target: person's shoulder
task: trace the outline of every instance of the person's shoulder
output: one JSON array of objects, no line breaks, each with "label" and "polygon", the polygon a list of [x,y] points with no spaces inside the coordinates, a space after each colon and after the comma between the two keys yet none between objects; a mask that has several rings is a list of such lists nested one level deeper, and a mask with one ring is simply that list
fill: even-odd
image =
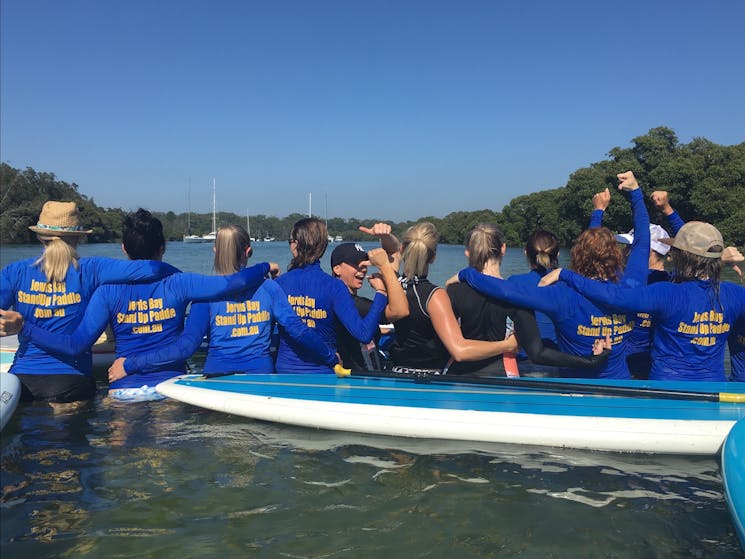
[{"label": "person's shoulder", "polygon": [[26,268],[32,267],[33,263],[39,258],[37,257],[33,257],[15,261],[8,264],[2,268],[5,271],[13,271],[20,270]]},{"label": "person's shoulder", "polygon": [[729,295],[736,297],[741,297],[745,298],[745,286],[729,281],[722,281],[720,284],[720,291]]},{"label": "person's shoulder", "polygon": [[536,283],[540,280],[541,276],[537,271],[533,270],[528,272],[520,274],[514,274],[505,279],[509,281],[520,283]]},{"label": "person's shoulder", "polygon": [[457,296],[462,295],[469,292],[474,292],[473,288],[468,284],[464,282],[456,282],[458,283],[453,283],[445,287],[447,293],[451,296]]},{"label": "person's shoulder", "polygon": [[279,284],[276,280],[268,280],[263,281],[259,287],[255,291],[255,296],[258,297],[265,293],[271,296],[285,296],[284,292]]}]

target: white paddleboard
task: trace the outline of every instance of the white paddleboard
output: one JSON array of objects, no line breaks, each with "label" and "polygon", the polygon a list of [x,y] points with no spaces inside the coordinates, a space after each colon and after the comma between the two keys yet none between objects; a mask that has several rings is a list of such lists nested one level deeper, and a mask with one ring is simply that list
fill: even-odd
[{"label": "white paddleboard", "polygon": [[21,384],[16,375],[8,373],[0,373],[0,430],[6,425],[17,407],[21,392]]}]

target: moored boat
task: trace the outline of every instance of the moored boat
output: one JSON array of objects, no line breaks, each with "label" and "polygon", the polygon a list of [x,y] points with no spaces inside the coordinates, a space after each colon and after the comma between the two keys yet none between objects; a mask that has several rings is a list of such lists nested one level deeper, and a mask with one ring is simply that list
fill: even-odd
[{"label": "moored boat", "polygon": [[732,383],[605,381],[602,386],[619,391],[617,395],[592,388],[597,385],[582,379],[521,379],[512,385],[500,378],[501,386],[444,378],[426,384],[411,378],[372,378],[361,376],[338,378],[333,375],[255,375],[235,374],[226,376],[187,375],[168,380],[156,387],[162,394],[193,405],[256,419],[309,427],[393,436],[553,446],[607,451],[712,455],[718,453],[728,433],[737,420],[745,417],[745,403],[714,402],[699,396],[729,393],[745,398],[745,387]]}]

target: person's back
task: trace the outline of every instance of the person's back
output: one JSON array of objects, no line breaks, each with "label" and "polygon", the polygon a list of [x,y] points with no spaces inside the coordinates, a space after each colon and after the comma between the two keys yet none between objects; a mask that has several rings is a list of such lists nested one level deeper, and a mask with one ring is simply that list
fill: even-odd
[{"label": "person's back", "polygon": [[[531,271],[523,274],[515,274],[509,277],[508,281],[535,286],[547,272],[558,267],[559,247],[559,240],[553,233],[543,230],[536,230],[528,237],[524,250]],[[535,311],[535,317],[544,344],[549,347],[557,347],[557,337],[554,322],[544,313]],[[525,359],[525,355],[522,350],[518,356]]]},{"label": "person's back", "polygon": [[[294,224],[290,237],[290,248],[293,254],[289,271],[276,280],[286,294],[287,300],[304,323],[318,334],[331,349],[336,350],[336,331],[344,326],[358,341],[366,343],[372,339],[387,301],[386,296],[376,293],[370,312],[364,318],[360,316],[346,287],[342,281],[329,275],[321,269],[320,260],[328,244],[327,230],[323,222],[315,218],[306,218]],[[297,373],[333,373],[332,366],[319,362],[318,357],[306,349],[293,344],[287,335],[280,328],[280,342],[275,365],[278,373],[290,372]]]},{"label": "person's back", "polygon": [[[460,327],[464,338],[494,341],[505,340],[507,330],[506,326],[509,315],[509,306],[495,299],[490,298],[478,292],[466,283],[455,283],[447,287],[447,292],[453,306],[453,311],[460,321]],[[448,374],[475,374],[504,376],[505,372],[503,356],[500,355],[477,361],[471,361],[453,362],[448,370]]]},{"label": "person's back", "polygon": [[447,364],[450,357],[449,353],[437,334],[427,309],[428,304],[433,293],[440,288],[432,283],[425,277],[417,276],[403,283],[409,306],[409,316],[394,322],[395,336],[390,346],[389,351],[390,358],[395,366],[416,369],[423,369],[442,370]]},{"label": "person's back", "polygon": [[[29,228],[37,234],[44,248],[41,258],[18,261],[3,268],[0,292],[0,308],[7,309],[11,304],[22,317],[24,324],[33,325],[55,334],[68,334],[77,327],[96,288],[109,282],[131,281],[155,279],[176,270],[172,267],[158,262],[129,262],[107,258],[79,258],[76,249],[79,238],[92,233],[79,225],[79,214],[74,202],[46,202],[36,225]],[[18,375],[24,385],[24,399],[41,399],[56,402],[67,402],[91,398],[95,391],[95,383],[92,378],[92,366],[90,346],[83,347],[77,354],[50,351],[24,336],[19,336],[19,347],[11,372]],[[85,381],[76,381],[75,376],[87,377]],[[74,388],[75,383],[82,385],[82,391]]]}]

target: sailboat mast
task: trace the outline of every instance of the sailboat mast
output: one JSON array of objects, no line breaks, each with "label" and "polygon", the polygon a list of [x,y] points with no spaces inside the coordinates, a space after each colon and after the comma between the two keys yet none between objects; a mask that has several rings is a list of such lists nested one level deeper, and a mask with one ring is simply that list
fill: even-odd
[{"label": "sailboat mast", "polygon": [[308,215],[309,218],[312,217],[312,192],[309,192],[308,195],[309,204]]},{"label": "sailboat mast", "polygon": [[215,180],[213,177],[212,186],[212,229],[215,234],[217,233],[216,222],[216,187]]},{"label": "sailboat mast", "polygon": [[247,208],[246,216],[247,228],[247,232],[250,239],[250,222],[249,213],[249,209]]},{"label": "sailboat mast", "polygon": [[187,218],[187,230],[186,234],[191,235],[190,217],[191,211],[191,189],[190,178],[188,183],[187,198],[187,203],[188,207]]}]

